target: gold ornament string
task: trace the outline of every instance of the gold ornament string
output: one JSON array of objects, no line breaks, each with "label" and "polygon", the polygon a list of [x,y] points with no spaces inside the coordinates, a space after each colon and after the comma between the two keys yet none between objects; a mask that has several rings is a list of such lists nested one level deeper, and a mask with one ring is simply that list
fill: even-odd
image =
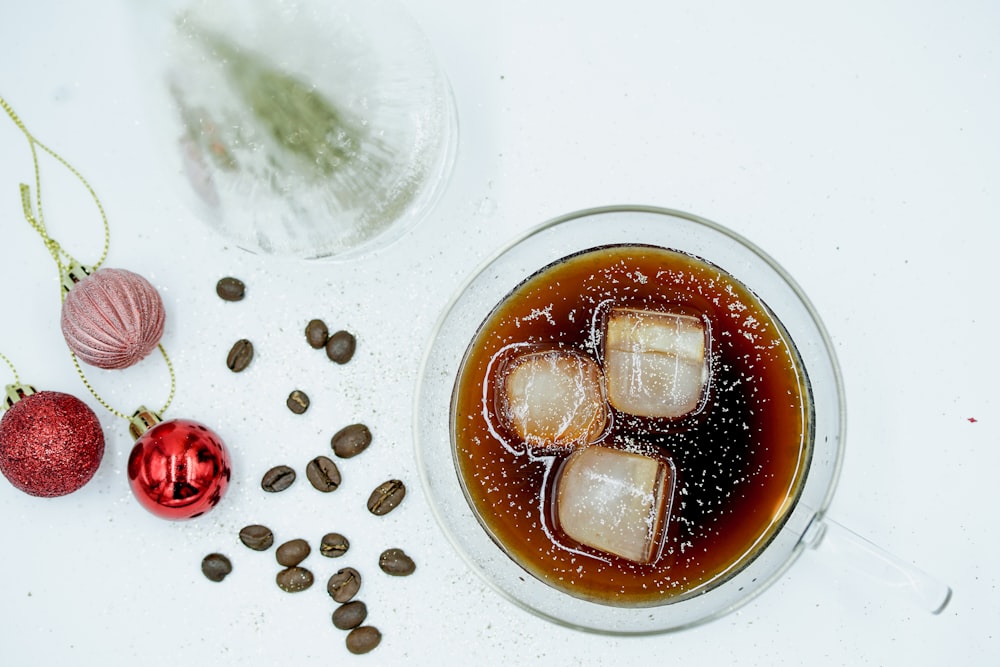
[{"label": "gold ornament string", "polygon": [[[19,184],[24,218],[40,236],[47,250],[53,258],[60,272],[61,291],[60,300],[64,300],[75,272],[81,269],[86,273],[96,271],[103,263],[107,257],[110,245],[110,228],[105,211],[95,191],[81,173],[54,151],[35,138],[4,98],[0,95],[0,106],[27,138],[33,161],[35,186],[35,206],[32,206],[30,187],[26,184]],[[44,219],[41,192],[40,166],[38,148],[48,154],[61,164],[83,184],[96,205],[102,222],[103,232],[103,248],[98,261],[86,268],[75,259],[54,239],[49,235]],[[75,353],[70,350],[72,362],[83,384],[99,404],[111,413],[126,420],[131,420],[130,416],[114,408],[100,396],[86,376]],[[166,402],[157,414],[162,415],[169,407],[175,395],[176,383],[174,368],[161,342],[157,347],[163,357],[169,373],[170,385]],[[0,353],[1,358],[14,370],[13,366],[7,358]]]},{"label": "gold ornament string", "polygon": [[13,364],[4,354],[0,353],[0,360],[4,361],[10,369],[13,375],[14,380],[13,384],[20,384],[20,382],[16,368]]},{"label": "gold ornament string", "polygon": [[[79,263],[53,239],[48,235],[44,220],[41,192],[40,166],[37,149],[40,148],[54,158],[81,182],[90,194],[98,209],[102,222],[104,239],[102,252],[97,262],[92,265],[92,270],[97,270],[105,260],[109,251],[110,239],[110,230],[105,211],[99,199],[87,180],[71,165],[63,158],[34,137],[4,98],[0,95],[0,105],[28,140],[34,167],[35,193],[37,216],[33,214],[29,185],[21,183],[20,189],[24,217],[42,238],[47,249],[60,269],[61,278],[68,274],[72,266]],[[69,264],[63,264],[60,258],[65,258]]]},{"label": "gold ornament string", "polygon": [[[99,395],[87,378],[81,366],[77,357],[74,353],[70,352],[71,358],[74,366],[84,385],[99,404],[111,413],[123,419],[130,421],[132,417],[114,408]],[[157,347],[160,352],[166,364],[170,379],[170,384],[168,396],[163,406],[156,414],[161,417],[170,406],[175,395],[176,385],[175,375],[172,363],[161,343]]]}]

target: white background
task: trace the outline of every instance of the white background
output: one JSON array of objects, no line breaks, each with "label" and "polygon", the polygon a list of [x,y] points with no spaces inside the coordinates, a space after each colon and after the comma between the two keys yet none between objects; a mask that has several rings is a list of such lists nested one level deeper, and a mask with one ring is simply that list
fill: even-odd
[{"label": "white background", "polygon": [[[443,0],[405,2],[434,44],[453,87],[462,129],[454,176],[434,211],[401,241],[366,258],[342,264],[269,260],[234,249],[177,205],[140,98],[143,51],[128,3],[5,2],[0,12],[0,91],[39,137],[86,174],[107,209],[113,234],[108,265],[140,271],[162,292],[169,316],[164,342],[176,366],[179,393],[167,416],[194,418],[215,428],[232,450],[235,478],[225,502],[199,521],[171,523],[155,519],[131,500],[123,470],[131,444],[126,424],[97,407],[76,376],[59,332],[56,268],[21,215],[17,184],[33,178],[27,144],[12,124],[0,121],[0,265],[4,270],[0,348],[35,387],[74,393],[97,409],[108,436],[106,457],[94,481],[62,499],[32,499],[0,479],[0,640],[3,665],[272,664],[287,653],[290,665],[346,660],[376,664],[535,664],[986,665],[1000,658],[999,526],[995,516],[999,454],[996,257],[1000,236],[1000,7],[993,2],[588,2],[511,0],[486,6]],[[848,390],[848,445],[832,516],[954,586],[953,602],[935,617],[874,581],[840,575],[819,550],[806,553],[782,581],[737,613],[696,629],[659,637],[625,638],[583,634],[546,623],[502,600],[465,567],[434,523],[415,468],[410,424],[419,357],[452,290],[487,256],[522,230],[568,211],[616,202],[670,206],[715,220],[750,238],[784,265],[813,299],[835,342]],[[275,588],[273,554],[250,552],[235,539],[240,526],[268,523],[282,540],[339,530],[352,538],[351,552],[337,562],[309,556],[320,584],[295,596]],[[302,480],[283,494],[264,497],[259,475],[278,462],[298,467],[328,450],[331,433],[354,420],[370,424],[376,441],[363,456],[340,464],[346,482],[336,493],[323,497]],[[86,264],[100,251],[99,221],[84,195],[50,163],[43,186],[49,231]],[[322,583],[342,565],[355,565],[366,577],[361,595],[384,643],[366,658],[348,655]],[[88,373],[101,394],[124,412],[142,402],[156,408],[166,396],[166,371],[156,357],[126,371]],[[358,357],[338,368],[303,343],[302,327],[313,316],[358,334]],[[371,488],[391,476],[406,480],[410,493],[397,512],[375,519],[363,507]],[[401,546],[419,563],[416,575],[392,580],[374,566],[380,550]],[[254,340],[259,354],[248,372],[235,376],[223,365],[229,346],[240,336]],[[236,571],[219,585],[199,573],[200,559],[213,550],[230,554]],[[249,285],[245,301],[225,304],[213,294],[216,280],[231,273]],[[313,397],[313,407],[301,418],[286,411],[283,399],[297,386]]]}]

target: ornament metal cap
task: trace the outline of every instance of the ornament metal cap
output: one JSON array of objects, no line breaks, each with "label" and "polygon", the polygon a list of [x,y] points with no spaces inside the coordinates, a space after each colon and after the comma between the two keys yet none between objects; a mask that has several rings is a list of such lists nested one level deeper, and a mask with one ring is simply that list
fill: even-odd
[{"label": "ornament metal cap", "polygon": [[29,385],[19,383],[5,386],[5,396],[3,405],[3,409],[9,409],[16,403],[24,398],[33,394],[37,393],[36,389]]},{"label": "ornament metal cap", "polygon": [[134,440],[138,440],[144,433],[153,427],[162,422],[162,418],[156,413],[150,410],[144,406],[140,406],[135,412],[129,420],[130,424],[129,431]]},{"label": "ornament metal cap", "polygon": [[62,278],[62,287],[65,292],[71,291],[76,284],[88,276],[93,272],[92,268],[84,266],[77,261],[73,260],[69,267],[63,271]]}]

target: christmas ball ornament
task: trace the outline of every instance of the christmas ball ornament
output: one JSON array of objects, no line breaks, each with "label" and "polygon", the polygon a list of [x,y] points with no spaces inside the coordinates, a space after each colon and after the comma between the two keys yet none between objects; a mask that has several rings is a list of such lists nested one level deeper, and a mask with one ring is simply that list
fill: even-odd
[{"label": "christmas ball ornament", "polygon": [[0,471],[17,488],[33,496],[46,497],[63,496],[77,490],[90,481],[98,469],[104,453],[105,443],[104,435],[97,417],[89,407],[74,396],[58,392],[44,391],[36,393],[27,384],[7,387],[7,402],[10,407],[0,421]]},{"label": "christmas ball ornament", "polygon": [[158,345],[164,331],[165,315],[163,303],[156,289],[144,278],[130,271],[120,269],[102,268],[72,284],[63,303],[61,319],[62,332],[69,347],[83,362],[104,369],[121,369],[133,365],[148,355]]},{"label": "christmas ball ornament", "polygon": [[231,476],[230,458],[224,444],[217,434],[204,425],[192,420],[178,419],[162,422],[155,413],[141,408],[132,419],[132,433],[137,439],[128,461],[127,472],[132,492],[143,507],[158,517],[174,520],[194,518],[212,509],[223,498]]}]

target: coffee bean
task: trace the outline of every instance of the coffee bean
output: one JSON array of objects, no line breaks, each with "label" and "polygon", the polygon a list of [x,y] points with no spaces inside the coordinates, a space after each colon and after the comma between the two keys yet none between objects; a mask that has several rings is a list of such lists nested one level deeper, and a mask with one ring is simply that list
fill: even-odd
[{"label": "coffee bean", "polygon": [[367,504],[369,511],[373,514],[380,516],[387,514],[398,506],[402,501],[406,492],[405,484],[399,480],[389,480],[378,486],[371,494]]},{"label": "coffee bean", "polygon": [[280,570],[276,576],[276,582],[279,588],[286,592],[293,593],[302,591],[308,589],[314,582],[314,576],[308,569],[296,566]]},{"label": "coffee bean", "polygon": [[285,465],[280,465],[272,468],[265,473],[262,479],[261,486],[265,492],[279,492],[285,490],[295,481],[296,475],[295,471],[291,468]]},{"label": "coffee bean", "polygon": [[332,558],[340,557],[346,553],[350,545],[348,539],[340,533],[328,533],[321,539],[319,551],[321,555]]},{"label": "coffee bean", "polygon": [[299,565],[310,553],[311,549],[307,541],[303,539],[293,539],[282,544],[276,549],[275,556],[278,563],[283,566],[289,568]]},{"label": "coffee bean", "polygon": [[355,353],[356,345],[356,339],[353,335],[346,331],[341,330],[331,335],[325,345],[326,353],[329,359],[339,364],[345,364],[349,362]]},{"label": "coffee bean", "polygon": [[310,461],[306,467],[306,474],[307,478],[314,488],[322,492],[330,492],[336,490],[339,486],[341,482],[341,476],[337,466],[330,458],[323,456],[319,456]]},{"label": "coffee bean", "polygon": [[349,651],[354,654],[363,654],[369,652],[378,646],[381,640],[382,636],[379,630],[373,626],[360,626],[350,631],[346,638],[346,645]]},{"label": "coffee bean", "polygon": [[367,609],[365,603],[359,600],[355,600],[341,605],[332,613],[332,622],[335,627],[342,630],[350,630],[362,624],[367,616]]},{"label": "coffee bean", "polygon": [[324,348],[328,340],[329,332],[326,324],[321,319],[314,319],[308,322],[305,330],[305,334],[308,344],[315,349],[320,349]]},{"label": "coffee bean", "polygon": [[272,531],[264,525],[249,525],[240,530],[239,536],[240,541],[247,547],[256,551],[264,551],[270,548],[275,540]]},{"label": "coffee bean", "polygon": [[336,602],[343,603],[350,601],[356,595],[360,588],[361,584],[361,576],[359,572],[353,568],[348,567],[340,570],[329,578],[327,588],[329,594]]},{"label": "coffee bean", "polygon": [[232,347],[227,357],[226,365],[232,371],[237,373],[246,369],[252,360],[254,355],[254,348],[252,342],[246,339],[239,339]]},{"label": "coffee bean", "polygon": [[287,408],[296,414],[304,414],[309,407],[310,403],[309,398],[303,391],[295,389],[290,393],[286,401]]},{"label": "coffee bean", "polygon": [[407,576],[411,574],[415,571],[415,562],[404,551],[398,548],[391,548],[382,552],[379,558],[379,567],[386,573],[393,576]]},{"label": "coffee bean", "polygon": [[243,299],[245,294],[245,285],[241,280],[231,277],[224,277],[217,282],[216,289],[217,295],[224,300],[229,301],[238,301]]},{"label": "coffee bean", "polygon": [[224,555],[217,553],[212,553],[204,557],[201,565],[201,569],[204,575],[210,580],[214,582],[221,582],[226,576],[232,572],[232,565],[230,560]]},{"label": "coffee bean", "polygon": [[333,435],[331,439],[331,446],[337,456],[343,458],[351,458],[363,452],[370,444],[372,440],[372,434],[366,425],[360,423],[356,423],[343,428]]}]

